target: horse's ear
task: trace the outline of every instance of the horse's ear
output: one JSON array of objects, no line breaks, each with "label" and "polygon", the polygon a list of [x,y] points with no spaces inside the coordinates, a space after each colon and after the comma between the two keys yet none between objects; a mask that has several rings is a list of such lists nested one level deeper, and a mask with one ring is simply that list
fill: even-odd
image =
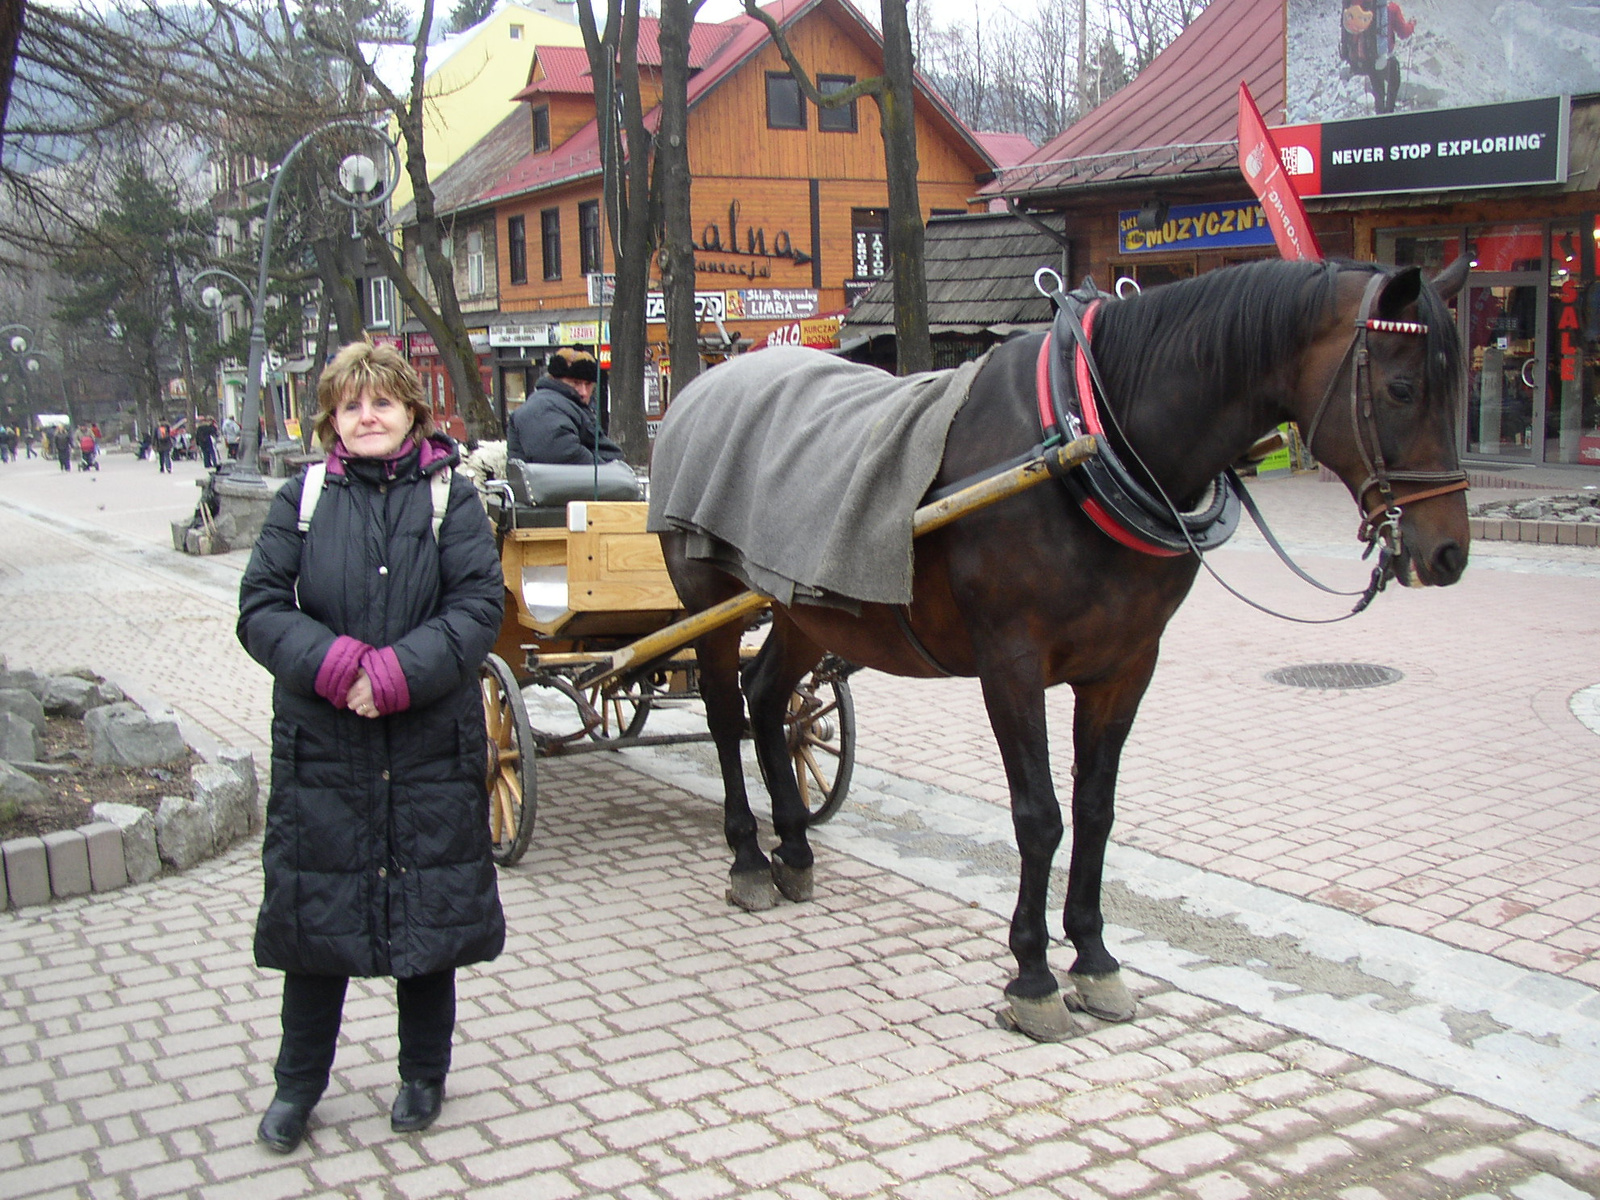
[{"label": "horse's ear", "polygon": [[1470,266],[1468,258],[1464,255],[1458,255],[1450,265],[1438,273],[1430,282],[1442,299],[1448,302],[1458,294],[1465,282]]},{"label": "horse's ear", "polygon": [[1400,320],[1408,308],[1416,304],[1421,294],[1422,280],[1420,267],[1410,266],[1398,270],[1385,283],[1375,305],[1375,315],[1385,320]]}]

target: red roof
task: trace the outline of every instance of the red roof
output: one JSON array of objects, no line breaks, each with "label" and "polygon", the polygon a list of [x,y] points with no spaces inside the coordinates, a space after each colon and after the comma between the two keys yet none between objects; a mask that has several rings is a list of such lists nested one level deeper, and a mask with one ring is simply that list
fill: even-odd
[{"label": "red roof", "polygon": [[1091,182],[1227,168],[1236,161],[1236,150],[1217,148],[1164,156],[1134,152],[1231,142],[1236,138],[1238,86],[1246,80],[1269,126],[1283,123],[1285,99],[1285,30],[1283,0],[1213,0],[1203,13],[1126,87],[983,190],[1003,194],[1064,188]]},{"label": "red roof", "polygon": [[536,49],[536,61],[539,77],[513,96],[513,100],[528,100],[538,95],[567,94],[593,95],[594,86],[586,50],[582,47],[542,46]]},{"label": "red roof", "polygon": [[976,132],[974,137],[999,167],[1005,167],[1019,163],[1030,157],[1037,149],[1032,141],[1025,134],[998,132]]},{"label": "red roof", "polygon": [[[764,23],[743,14],[717,25],[696,26],[692,34],[690,66],[700,68],[688,79],[688,104],[691,109],[708,93],[723,82],[767,43],[769,35]],[[599,139],[593,120],[550,153],[527,157],[483,193],[480,202],[490,202],[600,172]],[[777,0],[762,7],[782,28],[814,7],[827,4],[861,24],[863,31],[876,40],[877,32],[847,0]],[[968,139],[979,156],[986,150],[919,75],[918,107],[926,105],[956,131]],[[646,19],[641,18],[639,47],[640,61],[645,63]],[[659,58],[658,23],[651,20],[649,42]],[[653,129],[660,117],[658,107],[646,115],[646,126]],[[543,81],[518,96],[522,99],[543,87]],[[584,54],[581,50],[562,48],[564,53]],[[583,90],[592,95],[592,84]],[[540,48],[541,62],[547,51]]]},{"label": "red roof", "polygon": [[[513,100],[527,100],[541,94],[573,94],[592,95],[594,88],[586,49],[581,46],[541,46],[536,49],[536,59],[542,75],[515,95]],[[691,71],[702,69],[714,53],[731,35],[730,23],[692,26],[690,36],[688,65]],[[661,66],[658,18],[639,18],[637,58],[641,66]]]}]

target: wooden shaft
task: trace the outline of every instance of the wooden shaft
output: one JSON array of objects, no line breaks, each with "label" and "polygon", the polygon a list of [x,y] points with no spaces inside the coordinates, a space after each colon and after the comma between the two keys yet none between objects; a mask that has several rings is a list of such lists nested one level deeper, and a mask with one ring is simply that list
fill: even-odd
[{"label": "wooden shaft", "polygon": [[[913,516],[913,538],[942,527],[966,515],[1034,487],[1062,471],[1077,467],[1096,452],[1095,438],[1083,437],[1048,451],[1026,463],[979,482],[916,510]],[[748,590],[728,600],[665,627],[611,654],[609,668],[581,680],[583,686],[605,685],[627,673],[634,665],[647,663],[679,649],[706,632],[759,611],[772,603],[771,598]]]}]

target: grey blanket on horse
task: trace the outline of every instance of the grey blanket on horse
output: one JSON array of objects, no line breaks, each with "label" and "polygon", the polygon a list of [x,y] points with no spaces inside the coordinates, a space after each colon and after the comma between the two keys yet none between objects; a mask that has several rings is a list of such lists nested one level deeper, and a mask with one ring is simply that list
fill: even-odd
[{"label": "grey blanket on horse", "polygon": [[673,401],[655,442],[651,471],[650,530],[687,530],[690,556],[717,562],[756,589],[786,605],[799,601],[856,607],[860,602],[907,604],[912,598],[912,515],[936,476],[949,428],[983,359],[958,368],[900,378],[814,350],[775,348],[738,357],[699,376]]}]

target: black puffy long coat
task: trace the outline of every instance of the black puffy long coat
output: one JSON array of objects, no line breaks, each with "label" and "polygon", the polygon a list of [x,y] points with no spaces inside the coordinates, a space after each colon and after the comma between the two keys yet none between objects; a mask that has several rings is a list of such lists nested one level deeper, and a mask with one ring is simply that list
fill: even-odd
[{"label": "black puffy long coat", "polygon": [[[449,455],[423,469],[416,450],[394,463],[347,458],[345,475],[332,470],[306,535],[296,528],[304,475],[281,487],[242,581],[238,635],[245,649],[274,676],[271,785],[262,855],[265,883],[254,946],[258,965],[306,974],[411,977],[494,958],[504,944],[504,925],[491,853],[485,773],[486,742],[477,669],[494,643],[502,617],[503,585],[493,537],[471,483],[457,473],[451,481],[450,501],[435,544],[431,490],[426,476],[457,461],[454,443],[434,435]],[[313,690],[318,671],[338,634],[395,651],[409,689],[410,708],[371,720],[334,706]]]}]

